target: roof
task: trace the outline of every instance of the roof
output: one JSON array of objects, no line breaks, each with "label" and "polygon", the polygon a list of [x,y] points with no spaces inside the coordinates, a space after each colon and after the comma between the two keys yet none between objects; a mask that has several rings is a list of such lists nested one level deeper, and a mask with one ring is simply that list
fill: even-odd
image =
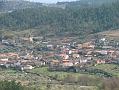
[{"label": "roof", "polygon": [[50,62],[58,63],[60,61],[58,60],[53,60]]}]

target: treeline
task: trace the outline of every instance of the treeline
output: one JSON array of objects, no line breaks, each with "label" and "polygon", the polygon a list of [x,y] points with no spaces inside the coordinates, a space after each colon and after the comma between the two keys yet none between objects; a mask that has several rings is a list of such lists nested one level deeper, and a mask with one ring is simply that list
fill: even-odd
[{"label": "treeline", "polygon": [[7,28],[13,30],[19,29],[20,30],[32,28],[39,28],[41,31],[46,32],[50,32],[50,31],[58,34],[60,33],[69,32],[67,33],[82,34],[82,35],[94,33],[106,30],[119,28],[119,2],[115,2],[117,3],[107,4],[109,5],[103,5],[100,7],[81,8],[76,6],[70,7],[69,6],[64,9],[51,7],[47,7],[33,8],[26,9],[15,11],[11,13],[3,14],[0,15],[0,28]]}]

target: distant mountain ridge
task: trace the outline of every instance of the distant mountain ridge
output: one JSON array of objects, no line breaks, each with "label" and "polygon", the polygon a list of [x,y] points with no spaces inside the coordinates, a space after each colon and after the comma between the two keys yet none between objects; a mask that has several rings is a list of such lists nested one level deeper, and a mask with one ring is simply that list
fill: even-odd
[{"label": "distant mountain ridge", "polygon": [[20,9],[31,8],[36,8],[42,6],[50,7],[61,8],[65,9],[66,6],[70,6],[68,7],[75,6],[79,6],[83,7],[92,6],[99,6],[103,4],[112,3],[117,1],[119,0],[80,0],[68,2],[58,2],[55,4],[45,4],[36,2],[32,2],[24,0],[0,0],[0,12],[5,12],[12,11]]},{"label": "distant mountain ridge", "polygon": [[78,1],[65,2],[57,2],[57,5],[61,5],[64,4],[68,6],[71,5],[69,6],[73,5],[77,6],[75,5],[80,6],[100,6],[104,4],[107,4],[119,1],[119,0],[76,0]]}]

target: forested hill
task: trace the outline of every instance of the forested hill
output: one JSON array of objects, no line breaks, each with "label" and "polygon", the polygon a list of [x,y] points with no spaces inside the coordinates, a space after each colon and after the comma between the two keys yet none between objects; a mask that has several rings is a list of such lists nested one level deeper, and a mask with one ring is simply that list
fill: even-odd
[{"label": "forested hill", "polygon": [[91,6],[95,7],[100,6],[104,4],[108,4],[119,1],[117,0],[76,0],[78,1],[65,2],[57,2],[57,5],[61,5],[64,4],[68,6],[72,6],[70,5],[75,6],[73,5],[83,7]]},{"label": "forested hill", "polygon": [[108,5],[104,5],[99,7],[93,8],[95,7],[85,8],[80,8],[73,6],[75,7],[68,7],[64,9],[51,7],[47,7],[33,8],[26,9],[15,11],[11,13],[4,14],[0,14],[0,28],[8,28],[12,30],[16,30],[17,29],[21,30],[30,28],[34,28],[39,27],[39,30],[41,30],[45,32],[47,32],[51,31],[55,33],[62,33],[66,32],[71,33],[77,33],[75,34],[82,33],[87,33],[88,34],[97,32],[112,29],[119,28],[119,2],[118,2]]},{"label": "forested hill", "polygon": [[0,0],[0,12],[6,12],[15,10],[27,8],[31,8],[38,7],[42,5],[41,3],[35,3],[23,0]]}]

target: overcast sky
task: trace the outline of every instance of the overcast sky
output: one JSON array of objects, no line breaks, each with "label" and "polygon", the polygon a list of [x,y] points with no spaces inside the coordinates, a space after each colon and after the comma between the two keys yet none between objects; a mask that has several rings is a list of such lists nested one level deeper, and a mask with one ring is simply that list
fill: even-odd
[{"label": "overcast sky", "polygon": [[76,0],[29,0],[27,1],[32,1],[44,3],[53,3],[65,1],[78,1]]}]

